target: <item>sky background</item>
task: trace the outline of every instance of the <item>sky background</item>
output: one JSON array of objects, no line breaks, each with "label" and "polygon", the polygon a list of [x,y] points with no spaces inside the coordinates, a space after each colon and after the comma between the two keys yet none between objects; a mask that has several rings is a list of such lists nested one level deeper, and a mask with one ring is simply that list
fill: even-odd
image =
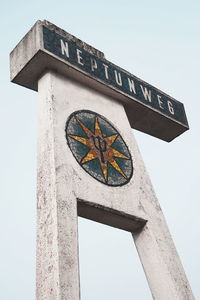
[{"label": "sky background", "polygon": [[[113,1],[53,1],[49,0],[21,1],[2,1],[0,12],[0,84],[1,88],[0,107],[0,135],[1,139],[0,154],[1,177],[0,200],[0,300],[31,300],[35,299],[36,180],[37,104],[37,93],[11,83],[9,79],[9,53],[38,19],[46,19],[105,53],[107,59],[153,85],[184,103],[190,127],[188,131],[170,143],[165,142],[142,133],[134,131],[145,163],[189,281],[196,299],[200,299],[199,273],[200,269],[200,228],[199,165],[200,142],[199,135],[200,89],[199,78],[200,62],[199,58],[200,48],[200,1],[137,1],[133,0]],[[124,299],[148,300],[152,298],[130,233],[115,229],[79,218],[80,265],[81,277],[81,300]]]}]

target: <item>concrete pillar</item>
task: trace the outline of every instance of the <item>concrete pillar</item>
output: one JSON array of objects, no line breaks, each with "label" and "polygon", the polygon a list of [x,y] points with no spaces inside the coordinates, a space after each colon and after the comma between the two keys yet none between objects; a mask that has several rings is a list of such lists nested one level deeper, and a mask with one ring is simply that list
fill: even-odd
[{"label": "concrete pillar", "polygon": [[[78,257],[77,202],[75,194],[73,190],[73,170],[62,165],[59,160],[59,155],[57,152],[59,147],[59,143],[55,143],[55,110],[59,100],[55,101],[54,96],[54,91],[55,87],[52,86],[52,75],[49,72],[40,79],[38,84],[39,100],[39,117],[38,140],[38,175],[37,198],[37,276],[36,281],[37,285],[36,300],[50,300],[79,299],[79,276]],[[61,167],[65,168],[64,177],[60,170]]]},{"label": "concrete pillar", "polygon": [[[37,259],[37,300],[46,299],[79,300],[79,283],[78,244],[77,227],[77,214],[100,222],[132,232],[139,255],[154,299],[162,300],[177,299],[194,299],[162,213],[151,184],[135,141],[122,104],[109,97],[53,72],[48,71],[40,78],[38,88],[40,106],[39,110],[38,177],[38,230]],[[97,112],[109,120],[122,135],[130,151],[133,161],[133,176],[128,184],[117,187],[107,186],[96,180],[79,165],[72,154],[65,138],[65,131],[66,121],[73,112],[83,109]]]},{"label": "concrete pillar", "polygon": [[190,300],[194,298],[170,234],[162,212],[156,197],[131,130],[131,126],[136,129],[169,142],[181,134],[189,128],[183,104],[105,59],[104,54],[47,21],[38,21],[11,53],[11,81],[37,91],[39,95],[38,162],[37,213],[37,300],[80,300],[77,215],[128,231],[132,233],[154,300]]}]

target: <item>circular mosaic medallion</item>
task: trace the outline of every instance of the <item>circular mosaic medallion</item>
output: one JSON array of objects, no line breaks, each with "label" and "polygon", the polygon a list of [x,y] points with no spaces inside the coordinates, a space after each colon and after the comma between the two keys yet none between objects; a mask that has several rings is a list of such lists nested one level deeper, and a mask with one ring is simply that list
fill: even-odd
[{"label": "circular mosaic medallion", "polygon": [[68,145],[70,149],[77,161],[86,172],[99,181],[110,186],[120,186],[128,183],[132,176],[133,170],[133,166],[131,156],[127,146],[119,133],[110,122],[100,115],[91,111],[81,110],[82,111],[77,111],[71,114],[66,124],[66,137]]}]

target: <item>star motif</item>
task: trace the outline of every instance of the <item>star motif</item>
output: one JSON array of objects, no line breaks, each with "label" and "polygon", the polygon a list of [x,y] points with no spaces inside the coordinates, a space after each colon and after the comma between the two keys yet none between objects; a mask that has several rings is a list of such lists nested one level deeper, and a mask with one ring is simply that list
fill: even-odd
[{"label": "star motif", "polygon": [[104,136],[104,135],[100,127],[99,121],[97,115],[95,118],[94,130],[94,134],[78,117],[75,117],[78,124],[80,125],[87,137],[87,138],[82,136],[72,135],[69,134],[68,136],[73,139],[88,147],[88,151],[86,155],[81,159],[81,165],[85,164],[95,159],[99,160],[104,179],[107,184],[108,181],[108,170],[109,164],[122,176],[127,179],[126,175],[120,167],[115,158],[128,159],[130,158],[118,151],[112,147],[113,143],[115,142],[119,135],[120,134],[115,134],[108,136]]}]

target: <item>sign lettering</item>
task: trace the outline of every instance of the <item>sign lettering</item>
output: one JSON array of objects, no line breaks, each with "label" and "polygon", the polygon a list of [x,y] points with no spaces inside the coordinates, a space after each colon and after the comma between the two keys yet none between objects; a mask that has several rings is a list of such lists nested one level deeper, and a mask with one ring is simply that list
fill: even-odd
[{"label": "sign lettering", "polygon": [[183,105],[182,103],[172,98],[154,87],[116,66],[105,59],[101,59],[93,55],[84,49],[82,49],[73,41],[68,40],[64,37],[44,26],[43,27],[43,32],[44,48],[52,53],[68,62],[86,73],[108,85],[117,89],[130,96],[135,100],[152,109],[158,111],[163,114],[187,126],[188,125]]}]

